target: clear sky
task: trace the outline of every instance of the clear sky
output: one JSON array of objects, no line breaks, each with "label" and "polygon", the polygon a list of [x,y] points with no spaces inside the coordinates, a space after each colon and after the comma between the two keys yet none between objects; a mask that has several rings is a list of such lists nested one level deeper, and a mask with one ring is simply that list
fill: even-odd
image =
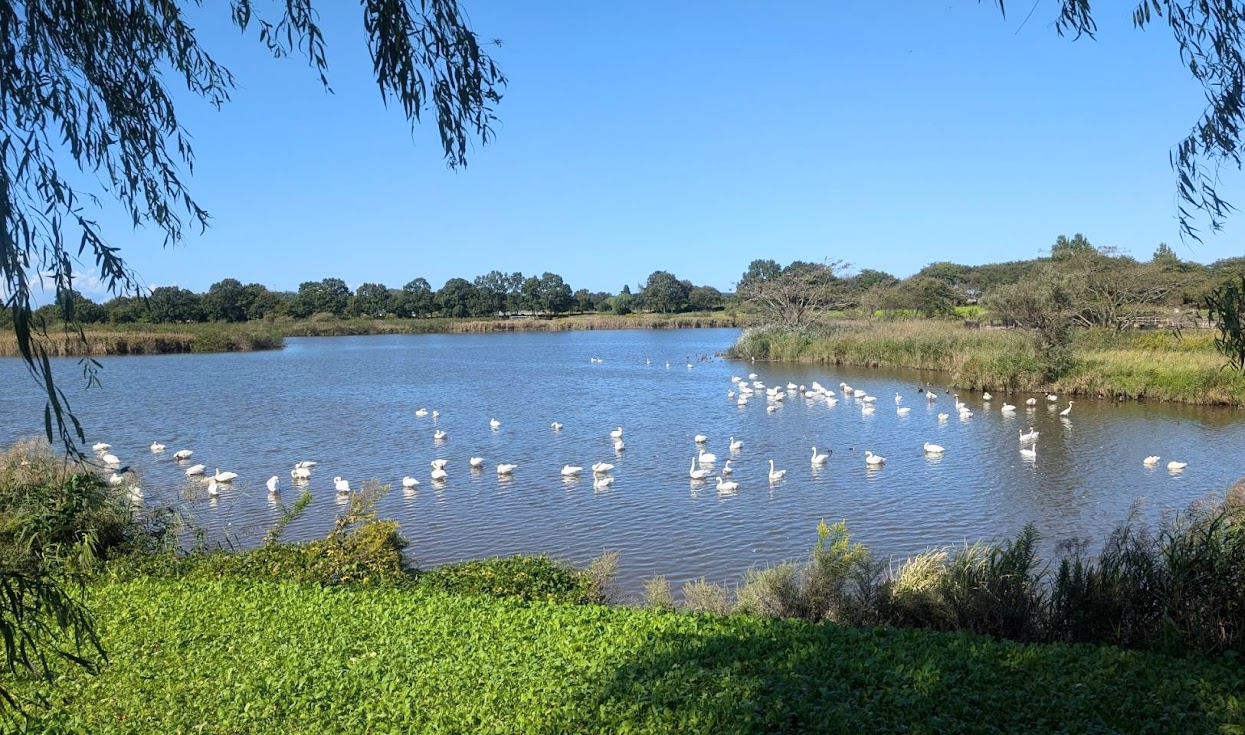
[{"label": "clear sky", "polygon": [[[464,170],[446,169],[432,124],[412,133],[398,110],[384,108],[371,76],[358,3],[320,0],[334,94],[328,96],[302,60],[273,60],[254,37],[240,37],[221,2],[196,13],[203,41],[240,80],[234,101],[219,112],[187,96],[180,113],[197,146],[192,191],[214,217],[211,230],[167,251],[151,233],[130,234],[123,220],[107,217],[112,238],[148,284],[204,289],[226,276],[291,291],[302,281],[339,276],[352,287],[374,280],[396,288],[421,275],[436,288],[453,276],[471,278],[491,270],[560,273],[573,288],[615,291],[659,269],[728,291],[752,259],[839,259],[905,276],[936,260],[976,263],[1037,257],[1060,235],[1082,232],[1096,245],[1113,245],[1144,259],[1164,240],[1183,257],[1204,262],[1243,253],[1241,216],[1203,243],[1180,243],[1169,150],[1193,124],[1205,105],[1162,21],[1143,33],[1131,28],[1131,3],[1098,7],[1099,39],[1073,42],[1054,33],[1055,2],[1043,0],[1022,28],[1028,4],[1011,3],[1005,20],[991,0],[902,0],[861,3],[762,3],[731,0],[621,3],[463,1],[479,34],[505,41],[493,54],[509,77],[496,143],[473,151]],[[1245,206],[1239,176],[1231,176],[1220,193]]]}]

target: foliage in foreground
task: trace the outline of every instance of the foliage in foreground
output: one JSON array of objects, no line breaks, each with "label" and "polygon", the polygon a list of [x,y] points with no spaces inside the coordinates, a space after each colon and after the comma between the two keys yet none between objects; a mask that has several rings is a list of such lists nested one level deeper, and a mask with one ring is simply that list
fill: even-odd
[{"label": "foliage in foreground", "polygon": [[370,732],[944,732],[967,731],[1228,732],[1245,725],[1240,695],[1245,689],[1245,669],[1232,659],[1175,659],[1111,648],[1004,644],[973,636],[887,629],[853,629],[747,616],[719,617],[630,609],[470,597],[392,587],[322,586],[232,578],[208,581],[148,579],[98,586],[92,598],[112,661],[97,677],[71,670],[51,688],[41,688],[54,705],[35,714],[34,730],[57,732],[347,733]]},{"label": "foliage in foreground", "polygon": [[[773,617],[855,625],[881,625],[983,634],[1002,639],[1052,643],[1106,643],[1173,653],[1245,654],[1245,484],[1237,484],[1220,503],[1200,504],[1165,522],[1156,530],[1126,522],[1111,534],[1097,558],[1086,554],[1083,545],[1073,545],[1052,565],[1037,556],[1038,535],[1031,525],[1001,544],[978,543],[959,550],[937,549],[921,553],[888,570],[865,547],[851,541],[845,524],[820,525],[818,541],[807,559],[751,570],[736,590],[699,580],[683,587],[687,610],[723,613],[729,610]],[[666,598],[660,585],[649,585],[655,608]]]}]

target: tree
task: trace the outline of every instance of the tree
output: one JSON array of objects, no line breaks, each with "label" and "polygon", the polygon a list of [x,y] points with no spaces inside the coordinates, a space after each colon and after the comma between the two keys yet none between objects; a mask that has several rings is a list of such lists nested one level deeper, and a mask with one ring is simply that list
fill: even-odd
[{"label": "tree", "polygon": [[1051,257],[1057,260],[1073,257],[1079,254],[1096,253],[1096,249],[1081,233],[1077,233],[1070,239],[1063,235],[1058,236],[1050,251]]},{"label": "tree", "polygon": [[465,317],[470,316],[473,303],[476,299],[476,288],[472,283],[461,278],[452,278],[447,281],[436,295],[436,302],[442,314],[448,317]]},{"label": "tree", "polygon": [[291,308],[291,314],[298,318],[305,318],[317,313],[330,313],[340,317],[345,316],[351,292],[342,279],[327,278],[317,282],[305,282],[301,284]]},{"label": "tree", "polygon": [[888,273],[881,271],[870,269],[863,269],[850,279],[850,287],[854,290],[861,292],[867,291],[878,286],[889,286],[898,283],[899,279]]},{"label": "tree", "polygon": [[1071,364],[1069,328],[1075,303],[1076,279],[1061,272],[1057,269],[1048,267],[1041,270],[1034,277],[1012,285],[1000,287],[991,293],[987,305],[993,314],[1031,332],[1039,355],[1043,358],[1048,378],[1054,378],[1063,373]]},{"label": "tree", "polygon": [[737,289],[751,289],[755,284],[777,278],[782,273],[782,267],[775,261],[771,259],[756,259],[751,262],[738,283]]},{"label": "tree", "polygon": [[234,323],[247,321],[255,293],[247,290],[239,280],[231,278],[226,278],[212,285],[202,297],[202,307],[207,319]]},{"label": "tree", "polygon": [[686,308],[690,288],[671,273],[664,271],[654,271],[648,278],[639,295],[642,304],[650,310],[663,313],[672,313],[680,311]]},{"label": "tree", "polygon": [[403,317],[424,317],[430,315],[437,307],[433,292],[427,280],[421,277],[408,282],[403,288],[395,308]]},{"label": "tree", "polygon": [[385,316],[391,309],[389,289],[380,283],[364,283],[358,287],[349,300],[349,312],[355,316],[364,316],[376,318]]},{"label": "tree", "polygon": [[945,316],[954,313],[957,299],[957,292],[943,280],[927,276],[917,276],[907,280],[899,291],[906,295],[907,307],[917,311],[927,317]]},{"label": "tree", "polygon": [[687,300],[689,309],[693,311],[709,311],[721,309],[725,302],[725,298],[719,290],[711,286],[697,286],[689,289]]},{"label": "tree", "polygon": [[1214,289],[1204,302],[1209,318],[1217,324],[1218,334],[1215,341],[1216,348],[1228,359],[1231,367],[1241,372],[1245,372],[1245,340],[1242,336],[1245,331],[1245,276],[1241,276],[1238,280],[1229,281]]},{"label": "tree", "polygon": [[555,315],[567,312],[571,309],[573,302],[571,287],[565,284],[561,276],[550,272],[544,272],[536,284],[536,302],[539,310]]},{"label": "tree", "polygon": [[204,298],[187,289],[175,287],[156,287],[146,301],[151,320],[157,323],[182,323],[203,321],[204,315],[203,303]]},{"label": "tree", "polygon": [[837,272],[847,267],[841,260],[824,263],[793,262],[774,276],[771,271],[762,277],[750,277],[748,272],[736,291],[736,296],[759,308],[767,321],[794,329],[802,329],[811,326],[823,311],[845,307],[847,303],[845,281],[837,276]]}]

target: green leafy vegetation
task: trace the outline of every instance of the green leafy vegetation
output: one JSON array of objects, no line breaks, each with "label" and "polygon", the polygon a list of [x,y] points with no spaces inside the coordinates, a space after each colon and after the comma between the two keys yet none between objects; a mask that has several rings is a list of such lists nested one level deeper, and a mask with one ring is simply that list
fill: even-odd
[{"label": "green leafy vegetation", "polygon": [[61,732],[346,733],[369,732],[769,732],[992,731],[1229,732],[1245,723],[1240,696],[1245,689],[1245,668],[1231,659],[1171,658],[1111,648],[1021,645],[972,636],[876,628],[855,629],[745,616],[722,617],[465,596],[397,588],[325,587],[232,578],[212,581],[144,579],[96,587],[92,599],[111,661],[98,676],[69,671],[51,688],[24,685],[47,696],[54,706],[33,713],[32,730]]}]

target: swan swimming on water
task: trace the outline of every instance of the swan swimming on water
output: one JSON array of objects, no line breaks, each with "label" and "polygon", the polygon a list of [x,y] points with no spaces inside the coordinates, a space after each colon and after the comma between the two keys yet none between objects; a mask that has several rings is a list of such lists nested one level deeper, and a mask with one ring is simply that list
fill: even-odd
[{"label": "swan swimming on water", "polygon": [[431,471],[430,475],[433,481],[443,481],[449,476],[445,469],[441,468],[436,468]]},{"label": "swan swimming on water", "polygon": [[595,475],[609,472],[614,469],[615,465],[603,462],[597,462],[592,465],[591,468]]},{"label": "swan swimming on water", "polygon": [[402,486],[405,488],[410,488],[420,485],[419,481],[415,478],[409,475],[402,478]]},{"label": "swan swimming on water", "polygon": [[1160,456],[1156,455],[1151,455],[1144,458],[1143,463],[1144,466],[1156,466],[1160,460]]},{"label": "swan swimming on water", "polygon": [[923,446],[925,453],[930,454],[941,454],[945,452],[945,448],[942,446],[928,442],[925,442]]},{"label": "swan swimming on water", "polygon": [[812,446],[811,465],[822,465],[827,461],[830,455],[825,453],[819,454],[816,447]]},{"label": "swan swimming on water", "polygon": [[[733,469],[731,465],[731,461],[729,458],[725,463],[721,470],[721,475],[730,475],[733,473]],[[695,459],[692,461],[695,462]],[[695,466],[693,463],[693,467]]]},{"label": "swan swimming on water", "polygon": [[436,430],[433,437],[435,441],[444,441],[447,437],[447,433],[443,430]]},{"label": "swan swimming on water", "polygon": [[291,471],[291,477],[296,481],[306,481],[310,479],[311,475],[311,471],[309,468],[296,466]]},{"label": "swan swimming on water", "polygon": [[879,466],[886,462],[886,458],[875,454],[868,450],[865,450],[865,456],[866,464],[870,466]]},{"label": "swan swimming on water", "polygon": [[770,470],[768,474],[768,478],[771,483],[782,480],[788,470],[776,470],[774,460],[770,459],[769,461],[770,465]]},{"label": "swan swimming on water", "polygon": [[176,451],[173,455],[174,460],[180,461],[189,459],[193,454],[192,450],[183,449]]},{"label": "swan swimming on water", "polygon": [[512,474],[517,467],[517,464],[506,464],[505,463],[497,465],[497,474],[500,476],[507,476]]},{"label": "swan swimming on water", "polygon": [[732,492],[737,490],[739,485],[734,481],[726,481],[720,476],[715,479],[717,480],[716,489],[720,492]]},{"label": "swan swimming on water", "polygon": [[449,460],[447,459],[433,459],[430,463],[431,469],[444,469],[447,465]]},{"label": "swan swimming on water", "polygon": [[342,495],[349,494],[351,491],[349,481],[339,476],[335,476],[333,479],[335,489],[337,493]]},{"label": "swan swimming on water", "polygon": [[157,442],[153,442],[150,446],[150,451],[153,453],[159,453],[165,451],[166,445]]},{"label": "swan swimming on water", "polygon": [[502,423],[494,417],[490,421],[490,427],[493,429],[498,429]]},{"label": "swan swimming on water", "polygon": [[470,457],[469,460],[469,466],[473,469],[479,469],[483,467],[484,463],[484,457]]},{"label": "swan swimming on water", "polygon": [[111,449],[111,445],[107,443],[102,442],[98,442],[92,445],[92,450],[98,453],[102,453],[106,452]]},{"label": "swan swimming on water", "polygon": [[279,477],[276,475],[270,477],[266,484],[268,490],[270,494],[277,494],[279,491]]},{"label": "swan swimming on water", "polygon": [[238,477],[237,473],[231,472],[221,472],[218,467],[213,478],[217,483],[227,483],[231,482]]},{"label": "swan swimming on water", "polygon": [[911,411],[911,407],[901,407],[897,409],[897,416],[905,416],[909,415]]},{"label": "swan swimming on water", "polygon": [[565,477],[576,477],[583,471],[583,467],[580,466],[564,465],[561,471],[561,475]]},{"label": "swan swimming on water", "polygon": [[703,480],[710,474],[709,470],[701,469],[697,469],[697,458],[694,456],[691,463],[691,467],[689,471],[689,476],[694,480]]},{"label": "swan swimming on water", "polygon": [[1167,466],[1168,469],[1172,471],[1177,471],[1182,470],[1188,466],[1188,462],[1176,461],[1170,461]]},{"label": "swan swimming on water", "polygon": [[698,455],[698,460],[700,464],[710,464],[716,461],[717,458],[715,454],[709,453],[701,449]]},{"label": "swan swimming on water", "polygon": [[697,434],[694,438],[694,442],[698,444],[702,444],[708,442],[708,437],[702,434]]},{"label": "swan swimming on water", "polygon": [[623,430],[620,425],[617,429],[610,432],[610,437],[613,439],[621,439],[623,435]]},{"label": "swan swimming on water", "polygon": [[745,443],[741,440],[735,440],[732,435],[729,439],[729,451],[734,452],[740,451],[743,447]]},{"label": "swan swimming on water", "polygon": [[1035,441],[1039,436],[1040,432],[1034,430],[1034,427],[1029,427],[1029,431],[1025,432],[1022,430],[1018,430],[1020,442]]},{"label": "swan swimming on water", "polygon": [[185,472],[186,476],[205,475],[205,465],[201,464],[196,464],[186,469]]},{"label": "swan swimming on water", "polygon": [[564,424],[555,421],[550,424],[551,429],[556,432],[561,430],[564,426]]}]

